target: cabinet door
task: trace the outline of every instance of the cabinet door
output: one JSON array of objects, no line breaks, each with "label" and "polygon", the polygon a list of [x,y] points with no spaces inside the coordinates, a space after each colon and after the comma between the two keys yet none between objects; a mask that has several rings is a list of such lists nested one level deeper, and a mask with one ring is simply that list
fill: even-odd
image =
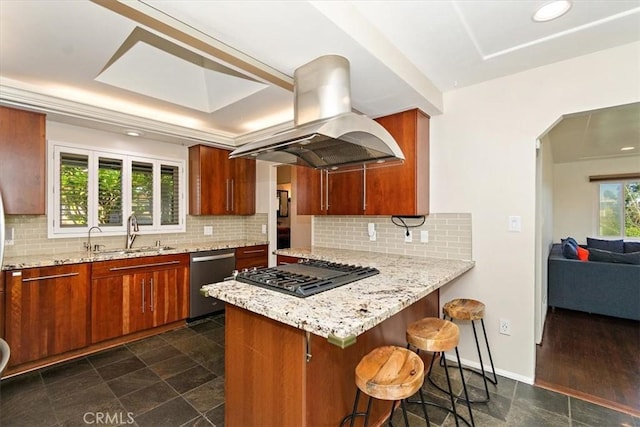
[{"label": "cabinet door", "polygon": [[326,189],[325,174],[323,171],[301,166],[298,166],[293,169],[296,175],[296,189],[295,193],[297,210],[297,215],[320,215],[326,213]]},{"label": "cabinet door", "polygon": [[11,349],[10,367],[16,365],[88,346],[89,298],[89,264],[77,264],[66,266],[35,268],[9,272],[7,276],[7,291],[8,307],[6,327],[6,337]]},{"label": "cabinet door", "polygon": [[232,159],[231,162],[233,174],[231,180],[229,200],[231,201],[231,213],[238,215],[250,215],[255,213],[255,204],[256,164],[256,160],[246,159]]},{"label": "cabinet door", "polygon": [[361,169],[357,171],[332,173],[328,173],[328,192],[327,213],[331,215],[362,215],[364,211],[364,190],[363,173]]},{"label": "cabinet door", "polygon": [[178,267],[154,272],[149,274],[149,292],[150,298],[148,302],[148,315],[150,319],[151,326],[155,327],[188,318],[189,306],[189,272],[187,267]]},{"label": "cabinet door", "polygon": [[129,298],[128,291],[125,295],[125,289],[122,275],[107,277],[92,280],[91,289],[91,343],[97,343],[112,338],[118,337],[123,335],[125,329],[124,325],[125,317],[124,312],[129,313]]},{"label": "cabinet door", "polygon": [[206,215],[225,214],[229,213],[230,200],[228,195],[230,182],[229,178],[230,170],[228,157],[229,151],[200,145],[189,147],[189,184],[190,188],[189,213],[193,215]]},{"label": "cabinet door", "polygon": [[154,297],[152,294],[152,273],[138,273],[128,274],[123,277],[124,293],[126,300],[124,305],[129,308],[123,312],[126,316],[123,325],[123,334],[128,334],[147,329],[153,327],[153,309]]},{"label": "cabinet door", "polygon": [[415,109],[376,119],[397,141],[405,156],[405,162],[401,165],[367,169],[366,176],[366,215],[425,215],[429,213],[429,117],[420,111]]},{"label": "cabinet door", "polygon": [[45,215],[45,209],[45,114],[36,113],[0,106],[0,156],[3,160],[0,170],[0,191],[3,196],[4,205],[6,214],[24,214]]}]

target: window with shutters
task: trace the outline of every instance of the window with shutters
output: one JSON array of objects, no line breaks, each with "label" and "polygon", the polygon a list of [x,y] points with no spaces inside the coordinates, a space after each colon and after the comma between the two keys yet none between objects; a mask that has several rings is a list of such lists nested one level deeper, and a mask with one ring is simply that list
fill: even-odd
[{"label": "window with shutters", "polygon": [[132,213],[136,215],[141,233],[184,232],[186,212],[184,200],[185,178],[185,161],[178,159],[165,159],[134,156],[122,153],[108,153],[50,141],[50,181],[52,185],[49,195],[49,237],[85,236],[90,227],[99,225],[104,235],[118,235],[126,231],[127,218]]}]

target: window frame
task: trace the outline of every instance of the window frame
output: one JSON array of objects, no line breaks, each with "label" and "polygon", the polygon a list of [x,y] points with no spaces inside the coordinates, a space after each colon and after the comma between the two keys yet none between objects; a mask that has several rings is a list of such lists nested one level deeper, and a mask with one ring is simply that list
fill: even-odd
[{"label": "window frame", "polygon": [[[597,184],[595,187],[595,235],[601,238],[608,239],[622,239],[630,241],[635,241],[640,240],[640,238],[633,236],[626,236],[626,228],[624,198],[624,186],[628,183],[640,182],[640,179],[633,178],[619,177],[619,178],[591,180]],[[600,200],[601,189],[601,185],[610,185],[612,184],[622,186],[620,193],[621,200],[620,198],[621,205],[619,221],[620,221],[620,234],[616,235],[604,235],[600,234],[601,228],[600,220],[601,220],[600,214],[601,198]]]},{"label": "window frame", "polygon": [[[123,167],[122,176],[123,187],[122,192],[122,210],[123,218],[122,225],[118,226],[101,227],[103,236],[119,236],[126,232],[126,219],[132,211],[132,162],[138,161],[152,164],[153,176],[152,225],[140,225],[140,234],[152,234],[186,232],[186,163],[184,159],[147,156],[143,154],[124,152],[106,149],[95,149],[77,144],[48,140],[48,189],[47,193],[48,233],[48,238],[85,237],[89,229],[94,226],[98,226],[98,190],[99,182],[98,177],[99,157],[122,160]],[[61,227],[60,214],[60,156],[63,152],[88,156],[89,173],[87,182],[88,192],[87,225],[76,227]],[[161,169],[163,165],[178,168],[178,224],[161,225],[161,217],[162,198],[161,191]]]}]

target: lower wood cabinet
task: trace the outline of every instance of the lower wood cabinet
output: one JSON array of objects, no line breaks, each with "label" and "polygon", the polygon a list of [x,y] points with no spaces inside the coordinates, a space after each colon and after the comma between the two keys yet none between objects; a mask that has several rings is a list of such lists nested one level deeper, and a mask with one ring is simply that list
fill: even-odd
[{"label": "lower wood cabinet", "polygon": [[236,270],[240,271],[244,269],[257,268],[263,268],[268,267],[268,245],[258,245],[254,246],[249,246],[236,248],[235,258],[236,256]]},{"label": "lower wood cabinet", "polygon": [[91,343],[96,343],[112,338],[159,326],[187,318],[189,309],[189,255],[185,254],[157,256],[132,259],[96,262],[93,263],[91,286]]},{"label": "lower wood cabinet", "polygon": [[6,284],[6,339],[11,349],[10,367],[87,346],[89,342],[88,328],[90,311],[89,277],[90,265],[85,263],[51,267],[33,268],[5,272]]}]

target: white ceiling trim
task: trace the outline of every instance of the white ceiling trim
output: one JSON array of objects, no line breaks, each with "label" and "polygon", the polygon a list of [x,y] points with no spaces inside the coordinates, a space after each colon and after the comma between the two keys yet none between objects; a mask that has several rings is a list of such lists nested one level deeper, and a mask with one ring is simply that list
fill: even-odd
[{"label": "white ceiling trim", "polygon": [[172,138],[178,143],[188,141],[196,143],[206,143],[231,147],[235,147],[236,143],[233,137],[176,125],[97,107],[33,91],[8,84],[7,79],[0,79],[0,104],[11,105],[18,107],[41,112],[55,116],[74,118],[113,126],[113,131],[129,129],[141,130],[148,134],[155,134]]},{"label": "white ceiling trim", "polygon": [[[595,21],[563,31],[552,34],[548,36],[544,37],[506,49],[489,54],[483,54],[475,39],[470,32],[469,35],[474,44],[481,54],[483,60],[488,60],[533,46],[570,35],[620,19],[627,17],[640,12],[640,7],[623,12]],[[468,32],[470,31],[464,20],[463,21],[464,25]]]},{"label": "white ceiling trim", "polygon": [[329,1],[310,1],[312,5],[374,56],[384,64],[409,86],[425,99],[420,108],[431,116],[442,114],[444,110],[442,92],[411,62],[368,20],[349,2]]}]

